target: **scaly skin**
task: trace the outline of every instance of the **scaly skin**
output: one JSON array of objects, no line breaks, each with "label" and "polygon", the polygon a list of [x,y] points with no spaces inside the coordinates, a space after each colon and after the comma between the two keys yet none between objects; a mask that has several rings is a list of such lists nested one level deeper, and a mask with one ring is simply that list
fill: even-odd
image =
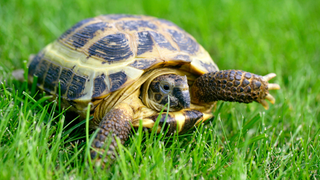
[{"label": "scaly skin", "polygon": [[196,104],[203,103],[208,103],[219,100],[246,103],[250,103],[254,101],[261,103],[266,109],[265,100],[263,99],[269,99],[270,96],[268,92],[268,84],[267,80],[271,79],[272,77],[265,78],[251,73],[238,70],[224,70],[216,72],[208,73],[196,79],[191,89],[191,101]]},{"label": "scaly skin", "polygon": [[[121,144],[124,144],[128,137],[130,133],[131,127],[130,123],[132,120],[133,112],[131,107],[126,104],[121,104],[113,109],[107,113],[100,123],[99,126],[100,129],[93,142],[92,145],[93,148],[90,153],[91,154],[91,158],[96,160],[96,164],[100,164],[103,165],[107,162],[111,162],[115,159],[117,147],[116,139],[114,138],[119,138]],[[108,150],[105,152],[108,141],[110,137],[111,143]],[[105,154],[105,158],[102,163],[101,161]]]},{"label": "scaly skin", "polygon": [[[261,103],[267,110],[268,106],[265,100],[266,99],[273,103],[274,103],[274,99],[268,92],[268,90],[276,89],[280,89],[280,86],[276,84],[269,84],[268,81],[276,75],[272,73],[265,76],[260,76],[247,72],[235,70],[224,70],[205,74],[195,80],[191,88],[191,101],[194,108],[198,105],[203,106],[210,104],[218,100],[242,102],[243,103],[249,103],[255,101]],[[134,127],[138,127],[140,122],[135,119],[142,120],[143,127],[152,128],[159,115],[159,111],[148,109],[141,101],[137,95],[141,93],[138,91],[124,101],[116,106],[107,113],[101,121],[99,125],[100,130],[94,140],[92,144],[91,158],[96,160],[96,164],[101,164],[103,167],[107,162],[112,163],[116,156],[117,147],[116,138],[119,138],[121,145],[126,141],[130,133],[131,125]],[[165,120],[166,113],[161,114],[158,129],[159,132],[161,128],[163,126],[168,129],[169,134],[177,132],[182,134],[196,125],[212,117],[205,112],[194,109],[181,109],[183,110],[168,113],[168,118]],[[107,150],[108,138],[111,138],[111,144]],[[103,111],[97,111],[104,114]]]}]

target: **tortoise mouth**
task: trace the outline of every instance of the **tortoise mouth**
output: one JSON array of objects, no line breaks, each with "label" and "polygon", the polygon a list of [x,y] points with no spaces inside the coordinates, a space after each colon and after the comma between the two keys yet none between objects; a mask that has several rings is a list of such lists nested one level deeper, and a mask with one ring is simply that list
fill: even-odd
[{"label": "tortoise mouth", "polygon": [[[173,91],[173,96],[175,96],[178,100],[178,104],[181,108],[182,109],[190,108],[191,99],[190,97],[189,88],[174,88]],[[188,90],[185,90],[186,89]]]}]

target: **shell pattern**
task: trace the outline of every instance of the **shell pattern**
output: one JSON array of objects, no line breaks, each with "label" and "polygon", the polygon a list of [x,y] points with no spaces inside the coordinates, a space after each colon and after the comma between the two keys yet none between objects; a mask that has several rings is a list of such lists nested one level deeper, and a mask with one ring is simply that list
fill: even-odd
[{"label": "shell pattern", "polygon": [[55,41],[48,45],[31,60],[29,66],[29,76],[38,76],[38,87],[54,95],[60,94],[66,101],[89,101],[93,99],[99,99],[104,97],[110,93],[129,85],[136,81],[145,72],[155,68],[168,67],[172,67],[177,68],[200,75],[209,72],[217,71],[218,68],[209,55],[196,41],[193,37],[177,26],[169,21],[147,16],[123,15],[103,15],[97,17],[83,20],[79,22],[64,33]]}]

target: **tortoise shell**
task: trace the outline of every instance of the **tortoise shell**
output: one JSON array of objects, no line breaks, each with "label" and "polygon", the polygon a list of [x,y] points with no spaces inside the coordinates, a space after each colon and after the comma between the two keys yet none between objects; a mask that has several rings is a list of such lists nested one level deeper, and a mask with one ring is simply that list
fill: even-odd
[{"label": "tortoise shell", "polygon": [[209,55],[202,46],[198,44],[194,38],[172,22],[165,20],[147,16],[121,15],[104,15],[84,20],[79,22],[64,33],[55,41],[48,45],[31,60],[29,66],[29,77],[38,76],[37,84],[39,88],[55,95],[60,94],[66,101],[87,102],[93,99],[100,99],[105,97],[109,94],[131,84],[138,79],[142,74],[155,68],[168,67],[175,67],[199,75],[209,72],[217,71],[218,68]]}]

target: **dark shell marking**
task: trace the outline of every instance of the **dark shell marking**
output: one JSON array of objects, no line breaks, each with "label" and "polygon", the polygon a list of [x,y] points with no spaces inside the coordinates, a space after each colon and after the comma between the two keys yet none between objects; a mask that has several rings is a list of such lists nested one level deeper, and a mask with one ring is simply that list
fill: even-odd
[{"label": "dark shell marking", "polygon": [[206,63],[200,60],[199,60],[201,64],[202,68],[203,66],[205,70],[206,68],[207,72],[214,72],[218,71],[214,65],[212,64]]},{"label": "dark shell marking", "polygon": [[192,54],[196,54],[198,52],[199,48],[199,47],[198,43],[194,41],[191,37],[182,31],[178,31],[170,29],[166,30],[172,35],[172,39],[177,43],[180,49],[180,51],[183,51]]},{"label": "dark shell marking", "polygon": [[137,55],[140,55],[148,51],[152,52],[151,51],[153,50],[153,46],[154,44],[152,39],[150,35],[147,31],[142,31],[144,32],[140,32],[136,35],[138,35],[138,40]]},{"label": "dark shell marking", "polygon": [[104,15],[102,16],[108,19],[117,20],[119,20],[123,18],[136,18],[141,19],[141,16],[135,15],[120,14],[111,14],[109,15]]},{"label": "dark shell marking", "polygon": [[45,77],[46,72],[47,74],[47,70],[48,68],[50,63],[46,60],[42,59],[39,63],[37,69],[36,68],[35,74],[38,78],[37,83],[38,85],[43,84]]},{"label": "dark shell marking", "polygon": [[133,21],[126,21],[120,22],[118,23],[120,28],[123,30],[138,31],[140,27],[143,28],[149,28],[155,30],[159,29],[157,27],[157,26],[149,21],[144,20],[140,20],[136,21],[132,20]]},{"label": "dark shell marking", "polygon": [[152,66],[156,61],[156,59],[138,59],[136,60],[132,63],[128,65],[134,67],[135,67],[135,68],[144,70]]},{"label": "dark shell marking", "polygon": [[186,132],[192,128],[193,128],[196,122],[203,117],[203,113],[199,111],[193,110],[185,110],[184,112],[183,110],[183,114],[185,118],[186,118],[185,123],[181,131],[179,132],[182,134]]},{"label": "dark shell marking", "polygon": [[94,56],[102,58],[107,62],[119,61],[124,59],[128,59],[131,56],[133,56],[133,53],[130,48],[129,41],[126,37],[125,34],[119,33],[118,34],[114,34],[108,35],[104,37],[97,42],[92,45],[89,49],[89,52],[90,56]]},{"label": "dark shell marking", "polygon": [[164,19],[158,19],[158,21],[162,24],[166,24],[168,26],[174,27],[178,29],[183,31],[181,28],[172,22]]},{"label": "dark shell marking", "polygon": [[114,73],[109,75],[110,83],[111,83],[110,92],[112,92],[119,89],[127,80],[127,74],[126,76],[125,72],[121,71],[120,72]]},{"label": "dark shell marking", "polygon": [[99,30],[103,31],[107,26],[107,23],[105,22],[100,22],[92,24],[84,27],[70,37],[67,41],[71,43],[72,41],[72,45],[76,48],[79,48],[84,46],[87,42],[95,36],[95,33]]},{"label": "dark shell marking", "polygon": [[51,62],[46,76],[44,82],[44,89],[49,92],[55,92],[55,87],[57,86],[58,82],[59,75],[61,70],[61,67],[56,65],[52,63]]},{"label": "dark shell marking", "polygon": [[173,113],[169,113],[168,112],[168,116],[166,120],[166,115],[167,113],[161,113],[163,114],[152,116],[151,118],[155,123],[158,117],[160,117],[159,125],[162,127],[164,126],[164,130],[165,132],[168,128],[168,135],[172,134],[172,133],[176,132],[177,128],[177,122]]},{"label": "dark shell marking", "polygon": [[103,74],[99,76],[97,76],[94,80],[94,88],[92,98],[94,98],[99,97],[102,93],[102,92],[106,90],[107,86],[104,80],[105,79],[105,75]]},{"label": "dark shell marking", "polygon": [[81,97],[85,95],[86,93],[82,92],[84,91],[86,82],[88,79],[82,76],[75,74],[74,75],[71,84],[69,87],[67,97],[69,98],[67,99],[73,100]]},{"label": "dark shell marking", "polygon": [[[63,95],[65,94],[68,89],[68,87],[72,79],[73,71],[69,69],[65,68],[63,68],[59,78],[60,86],[60,94]],[[56,93],[59,94],[59,92]]]},{"label": "dark shell marking", "polygon": [[157,32],[151,31],[146,31],[149,32],[152,37],[154,40],[160,47],[165,48],[172,51],[176,51],[176,50],[165,37],[161,34]]},{"label": "dark shell marking", "polygon": [[[59,93],[69,100],[73,100],[81,97],[85,95],[84,91],[86,83],[89,79],[80,75],[75,74],[71,69],[65,68],[60,67],[62,66],[57,65],[49,60],[44,59],[40,53],[31,61],[29,70],[29,75],[34,75],[38,77],[37,84],[39,86],[43,85],[43,89],[48,92],[52,94],[59,95]],[[68,93],[65,95],[66,91]],[[36,69],[33,68],[36,67]]]},{"label": "dark shell marking", "polygon": [[60,36],[59,39],[63,39],[65,38],[72,33],[78,28],[87,23],[95,19],[91,18],[88,18],[90,19],[86,19],[79,22],[73,26]]},{"label": "dark shell marking", "polygon": [[178,55],[173,58],[176,60],[182,60],[187,62],[191,62],[190,56],[186,55]]}]

